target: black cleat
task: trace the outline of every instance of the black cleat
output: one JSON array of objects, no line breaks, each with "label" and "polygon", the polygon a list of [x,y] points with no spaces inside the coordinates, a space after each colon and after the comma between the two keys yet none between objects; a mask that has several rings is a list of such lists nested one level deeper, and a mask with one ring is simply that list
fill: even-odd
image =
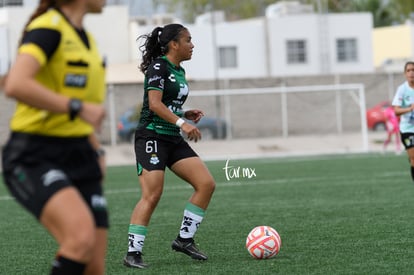
[{"label": "black cleat", "polygon": [[128,252],[124,259],[123,260],[124,265],[128,267],[130,267],[144,269],[148,267],[148,264],[144,263],[142,257],[142,253],[140,252]]},{"label": "black cleat", "polygon": [[172,249],[178,252],[180,252],[184,253],[188,255],[193,259],[200,260],[206,260],[209,258],[203,252],[199,251],[195,244],[193,238],[188,241],[180,241],[179,239],[175,239],[172,243]]}]

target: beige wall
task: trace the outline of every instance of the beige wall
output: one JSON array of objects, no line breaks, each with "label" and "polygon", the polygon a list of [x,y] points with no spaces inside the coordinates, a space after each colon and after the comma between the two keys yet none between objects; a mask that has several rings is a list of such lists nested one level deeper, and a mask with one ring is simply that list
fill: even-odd
[{"label": "beige wall", "polygon": [[373,46],[374,66],[377,67],[381,66],[385,60],[390,59],[400,60],[409,59],[413,56],[412,47],[412,24],[405,24],[407,25],[392,26],[388,27],[376,28],[373,31]]}]

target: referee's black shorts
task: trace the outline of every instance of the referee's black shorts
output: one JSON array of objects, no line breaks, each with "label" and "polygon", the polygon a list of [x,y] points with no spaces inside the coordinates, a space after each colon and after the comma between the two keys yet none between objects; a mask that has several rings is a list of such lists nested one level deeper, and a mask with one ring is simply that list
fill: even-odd
[{"label": "referee's black shorts", "polygon": [[92,147],[87,137],[69,138],[52,137],[20,133],[13,133],[3,149],[2,155],[3,177],[10,192],[25,208],[39,219],[46,202],[58,191],[69,186],[73,186],[79,190],[94,215],[96,226],[105,228],[109,226],[107,207],[102,188],[102,173],[98,161],[98,155]]},{"label": "referee's black shorts", "polygon": [[142,173],[142,168],[148,171],[157,170],[165,170],[166,167],[171,168],[171,166],[179,160],[191,157],[198,157],[197,153],[192,149],[182,136],[173,136],[158,134],[154,131],[142,128],[135,131],[135,150],[137,169],[138,176]]}]

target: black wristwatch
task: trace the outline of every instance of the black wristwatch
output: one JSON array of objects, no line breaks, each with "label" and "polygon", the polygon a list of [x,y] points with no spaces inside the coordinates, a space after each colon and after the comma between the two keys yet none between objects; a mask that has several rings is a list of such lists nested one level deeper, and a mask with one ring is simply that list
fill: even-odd
[{"label": "black wristwatch", "polygon": [[69,101],[69,117],[72,122],[80,112],[82,108],[82,101],[81,101],[78,99],[77,99],[74,98]]}]

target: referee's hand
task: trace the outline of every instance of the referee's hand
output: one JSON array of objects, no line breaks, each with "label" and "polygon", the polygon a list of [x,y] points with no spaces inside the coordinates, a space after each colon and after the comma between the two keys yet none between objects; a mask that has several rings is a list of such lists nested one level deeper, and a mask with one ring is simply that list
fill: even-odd
[{"label": "referee's hand", "polygon": [[88,123],[91,124],[97,133],[100,133],[103,121],[105,117],[106,113],[105,109],[103,105],[99,104],[84,102],[83,103],[82,108],[79,114],[79,117]]}]

